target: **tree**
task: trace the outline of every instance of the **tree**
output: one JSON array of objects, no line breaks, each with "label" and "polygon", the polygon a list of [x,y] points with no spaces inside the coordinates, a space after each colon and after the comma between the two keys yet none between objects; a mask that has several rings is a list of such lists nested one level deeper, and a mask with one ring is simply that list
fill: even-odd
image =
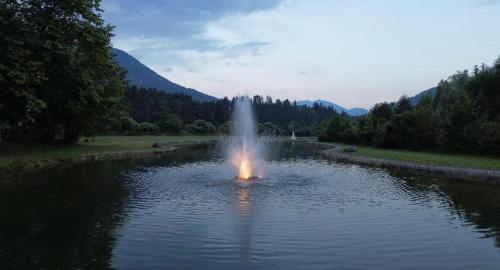
[{"label": "tree", "polygon": [[[147,89],[130,86],[125,90],[125,102],[129,104],[130,112],[130,116],[139,122],[154,122],[158,124],[158,114],[163,106],[167,106],[170,113],[176,114],[184,123],[191,123],[198,119],[202,119],[210,122],[215,125],[220,126],[229,121],[232,113],[235,99],[230,100],[226,97],[212,102],[202,102],[193,101],[190,96],[179,94],[173,94],[153,89]],[[304,135],[311,135],[319,123],[328,118],[336,112],[333,108],[319,105],[315,108],[304,106],[300,106],[287,100],[274,103],[270,97],[265,103],[263,96],[255,96],[252,105],[254,108],[257,122],[262,123],[269,122],[279,127],[281,133],[285,133],[294,131],[299,132]]]},{"label": "tree", "polygon": [[346,114],[336,114],[328,120],[326,120],[321,124],[319,132],[318,140],[323,141],[345,142],[348,143],[352,142],[354,137],[352,124],[350,120]]},{"label": "tree", "polygon": [[105,24],[102,18],[99,0],[80,0],[68,1],[46,0],[7,0],[2,3],[0,11],[2,15],[1,25],[2,33],[0,40],[2,51],[0,62],[1,74],[0,78],[2,113],[9,124],[11,138],[52,141],[58,129],[63,130],[63,138],[69,142],[75,142],[83,130],[96,130],[95,123],[101,123],[115,112],[121,104],[123,84],[123,73],[115,64],[110,53],[110,41],[113,27]]},{"label": "tree", "polygon": [[409,96],[402,96],[399,100],[396,105],[396,109],[395,111],[397,114],[401,114],[411,109],[412,108],[410,100],[408,97]]},{"label": "tree", "polygon": [[478,108],[477,103],[467,92],[464,87],[469,79],[468,72],[459,72],[451,76],[448,81],[442,81],[438,87],[438,94],[435,102],[439,133],[437,141],[438,146],[441,150],[446,151],[474,152],[480,135],[480,128],[482,116]]},{"label": "tree", "polygon": [[375,124],[371,115],[364,115],[359,117],[356,124],[355,139],[358,143],[365,144],[370,144],[372,141],[372,139],[376,130]]},{"label": "tree", "polygon": [[419,102],[413,111],[415,122],[413,127],[414,131],[414,140],[412,148],[415,149],[427,149],[431,150],[435,149],[436,143],[436,138],[438,135],[438,128],[437,130],[438,123],[432,107],[432,97],[429,95],[421,98]]},{"label": "tree", "polygon": [[478,105],[487,115],[491,119],[500,114],[500,56],[495,62],[495,63],[491,68],[484,64],[479,67],[474,67],[474,75],[467,83],[465,87],[471,95],[477,101]]},{"label": "tree", "polygon": [[215,134],[217,130],[213,124],[207,121],[201,119],[197,119],[199,120],[196,120],[192,123],[186,126],[186,132],[190,134],[200,135]]},{"label": "tree", "polygon": [[171,112],[170,108],[165,104],[163,104],[160,108],[160,110],[156,118],[156,122],[158,125],[160,132],[165,133],[178,133],[183,129],[184,125],[184,124],[180,118],[177,114]]},{"label": "tree", "polygon": [[0,5],[0,47],[2,51],[0,55],[0,122],[6,123],[3,125],[18,129],[17,138],[25,138],[24,134],[32,131],[35,120],[47,106],[40,96],[36,92],[37,89],[46,78],[46,74],[43,68],[43,63],[38,60],[38,56],[35,52],[35,48],[38,44],[38,33],[32,29],[27,21],[29,19],[27,15],[27,4],[25,1],[5,0]]},{"label": "tree", "polygon": [[133,119],[129,117],[125,116],[120,118],[121,128],[121,132],[127,133],[134,132],[138,131],[139,127],[138,123]]}]

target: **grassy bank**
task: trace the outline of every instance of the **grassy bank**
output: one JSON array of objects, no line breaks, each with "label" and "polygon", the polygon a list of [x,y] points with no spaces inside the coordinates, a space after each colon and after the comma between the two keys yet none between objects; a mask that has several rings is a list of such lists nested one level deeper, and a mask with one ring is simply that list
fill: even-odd
[{"label": "grassy bank", "polygon": [[[0,171],[29,169],[38,167],[55,166],[60,164],[64,164],[81,156],[92,154],[98,154],[114,152],[155,151],[159,149],[152,148],[152,144],[156,142],[187,143],[198,141],[207,141],[216,140],[218,136],[99,136],[89,140],[83,139],[77,144],[70,145],[64,144],[39,145],[33,144],[27,145],[23,144],[9,143],[4,144],[0,151]],[[454,154],[446,154],[423,152],[381,149],[371,147],[359,146],[356,153],[347,153],[347,155],[398,161],[417,164],[458,167],[464,168],[500,170],[500,158],[495,158]],[[317,140],[310,138],[303,138],[302,141],[313,143]],[[328,146],[342,145],[333,143],[319,143],[323,145]]]},{"label": "grassy bank", "polygon": [[27,169],[46,166],[58,163],[64,163],[65,161],[77,158],[83,155],[113,152],[146,151],[155,151],[151,144],[158,142],[187,143],[197,141],[201,141],[216,140],[217,136],[99,136],[90,140],[82,139],[76,144],[71,145],[56,143],[47,145],[8,143],[4,144],[0,151],[0,170],[8,170]]},{"label": "grassy bank", "polygon": [[[447,166],[454,167],[478,169],[487,169],[500,170],[500,158],[484,157],[480,156],[457,154],[447,154],[427,152],[408,151],[400,150],[381,149],[372,147],[361,146],[357,146],[357,152],[352,153],[348,153],[348,155],[352,155],[373,158],[391,160],[427,165]],[[340,145],[338,144],[333,144],[325,143],[328,145]]]}]

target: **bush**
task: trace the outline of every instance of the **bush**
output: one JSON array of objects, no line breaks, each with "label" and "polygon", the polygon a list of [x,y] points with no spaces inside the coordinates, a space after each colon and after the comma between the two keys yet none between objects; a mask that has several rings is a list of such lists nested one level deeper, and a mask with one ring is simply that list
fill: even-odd
[{"label": "bush", "polygon": [[141,132],[154,133],[158,133],[159,129],[158,125],[157,125],[153,123],[144,122],[140,124],[139,125],[139,129]]},{"label": "bush", "polygon": [[487,122],[483,123],[480,129],[481,135],[480,139],[478,142],[478,147],[481,152],[491,155],[500,156],[500,119],[495,122]]},{"label": "bush", "polygon": [[270,135],[274,135],[275,136],[280,135],[280,133],[283,133],[280,127],[270,122],[265,122],[264,124],[260,125],[258,125],[257,130],[258,134]]},{"label": "bush", "polygon": [[121,128],[122,124],[121,125],[121,120],[117,118],[114,118],[109,121],[108,129],[111,131],[116,132],[121,132]]},{"label": "bush", "polygon": [[232,125],[233,125],[232,121],[228,121],[226,122],[220,126],[219,127],[219,132],[224,135],[231,135],[232,129]]},{"label": "bush", "polygon": [[138,124],[135,120],[130,117],[125,116],[120,118],[121,127],[121,131],[124,132],[135,132],[139,129],[139,125]]},{"label": "bush", "polygon": [[313,135],[314,133],[312,129],[312,128],[307,127],[303,127],[294,131],[296,136],[303,137],[308,137]]},{"label": "bush", "polygon": [[210,134],[214,134],[216,133],[216,129],[214,125],[210,122],[203,120],[200,119],[196,120],[192,123],[186,126],[186,132],[190,134],[203,135]]}]

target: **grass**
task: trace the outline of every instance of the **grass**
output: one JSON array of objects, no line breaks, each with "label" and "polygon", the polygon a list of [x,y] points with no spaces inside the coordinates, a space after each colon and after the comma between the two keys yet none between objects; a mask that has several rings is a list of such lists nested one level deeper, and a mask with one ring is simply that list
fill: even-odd
[{"label": "grass", "polygon": [[176,142],[183,143],[202,140],[215,140],[217,136],[99,136],[87,141],[84,139],[73,145],[57,143],[47,145],[7,143],[3,145],[0,151],[0,170],[5,169],[10,170],[23,169],[43,166],[54,162],[72,158],[85,154],[101,153],[119,151],[128,151],[153,150],[152,144],[156,142]]},{"label": "grass", "polygon": [[[77,144],[72,145],[62,144],[40,145],[33,144],[29,145],[22,144],[8,143],[3,146],[0,151],[0,171],[5,169],[10,170],[25,169],[42,166],[67,159],[70,159],[85,154],[90,154],[120,151],[128,151],[153,150],[152,144],[156,142],[167,142],[186,143],[194,141],[207,140],[216,140],[218,136],[98,136],[89,141],[82,140]],[[371,147],[359,146],[357,152],[351,154],[368,157],[400,161],[421,164],[436,165],[458,167],[500,170],[500,159],[494,158],[468,155],[452,154],[445,154],[425,152],[381,149]],[[302,140],[308,142],[315,142],[311,138]]]},{"label": "grass", "polygon": [[457,167],[481,169],[487,169],[500,170],[500,158],[496,158],[480,156],[459,154],[447,154],[428,152],[397,150],[384,149],[362,146],[357,146],[357,152],[351,154],[353,155],[390,160],[395,160],[405,162],[421,164]]}]

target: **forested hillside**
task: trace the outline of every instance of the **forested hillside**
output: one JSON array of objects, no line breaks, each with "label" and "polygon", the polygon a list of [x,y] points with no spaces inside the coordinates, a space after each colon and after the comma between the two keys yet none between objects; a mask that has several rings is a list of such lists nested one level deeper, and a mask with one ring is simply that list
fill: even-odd
[{"label": "forested hillside", "polygon": [[420,97],[418,103],[414,106],[409,98],[404,96],[396,103],[377,103],[370,111],[368,115],[357,118],[352,118],[345,115],[336,115],[321,124],[319,140],[364,144],[388,148],[428,150],[439,150],[448,152],[481,153],[495,155],[500,155],[500,57],[491,66],[483,65],[474,67],[472,71],[461,71],[440,82],[436,90],[429,91],[428,95]]},{"label": "forested hillside", "polygon": [[[168,113],[172,119],[176,118],[182,121],[182,123],[191,123],[198,119],[208,121],[216,126],[220,127],[227,123],[230,119],[232,108],[234,103],[234,99],[225,98],[209,102],[200,102],[194,101],[188,96],[180,94],[170,94],[152,89],[139,88],[132,86],[125,91],[126,101],[130,111],[131,118],[138,122],[156,123],[158,125],[166,119],[160,120],[159,115]],[[266,124],[267,129],[271,129],[271,133],[278,134],[290,134],[293,130],[299,135],[309,136],[315,133],[317,125],[322,121],[333,115],[336,111],[331,107],[326,107],[320,104],[316,103],[311,107],[305,106],[300,106],[287,100],[274,100],[270,97],[254,96],[252,100],[256,115],[257,121],[261,124]],[[172,130],[164,130],[164,132],[173,132],[178,131],[182,128],[175,128]],[[176,119],[171,121],[179,123]]]},{"label": "forested hillside", "polygon": [[161,76],[146,66],[130,55],[125,52],[115,48],[112,48],[112,52],[115,59],[119,66],[126,70],[126,79],[128,84],[142,88],[152,88],[172,94],[182,94],[190,96],[195,100],[200,102],[216,100],[216,98],[193,89],[182,86],[172,82]]}]

